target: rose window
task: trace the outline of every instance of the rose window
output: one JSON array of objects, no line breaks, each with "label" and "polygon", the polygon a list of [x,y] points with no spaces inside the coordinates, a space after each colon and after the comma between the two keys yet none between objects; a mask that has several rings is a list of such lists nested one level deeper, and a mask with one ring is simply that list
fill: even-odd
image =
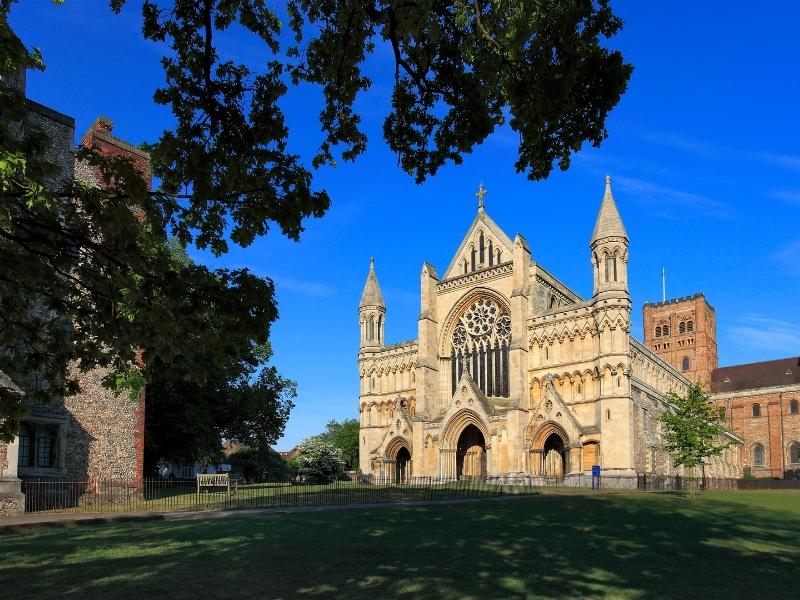
[{"label": "rose window", "polygon": [[463,317],[463,321],[468,332],[474,336],[483,336],[492,331],[494,325],[499,312],[497,305],[490,300],[484,299],[479,299],[471,306]]},{"label": "rose window", "polygon": [[511,335],[511,319],[496,302],[488,298],[479,298],[467,308],[454,329],[451,338],[451,383],[454,394],[461,377],[465,374],[472,378],[482,392],[489,397],[509,397],[509,355]]}]

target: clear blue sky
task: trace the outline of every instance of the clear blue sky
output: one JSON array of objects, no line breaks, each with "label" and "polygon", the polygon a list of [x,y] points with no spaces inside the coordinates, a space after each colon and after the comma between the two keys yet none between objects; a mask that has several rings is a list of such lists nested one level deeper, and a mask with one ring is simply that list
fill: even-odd
[{"label": "clear blue sky", "polygon": [[[668,297],[703,291],[716,309],[721,366],[800,354],[800,120],[800,46],[797,42],[800,2],[644,2],[629,0],[612,3],[627,25],[611,43],[636,67],[628,91],[608,120],[609,140],[599,149],[584,149],[567,173],[555,172],[546,182],[532,183],[514,172],[515,136],[509,129],[497,132],[458,167],[450,166],[420,187],[401,171],[379,135],[388,104],[392,57],[380,47],[368,64],[375,83],[357,102],[370,140],[369,151],[355,163],[317,172],[316,183],[330,192],[333,206],[324,218],[310,221],[300,243],[289,242],[276,233],[218,259],[193,251],[194,258],[214,266],[245,267],[276,280],[281,318],[273,328],[274,361],[282,372],[298,382],[299,396],[279,449],[289,449],[304,437],[320,431],[328,420],[357,416],[357,306],[372,255],[388,307],[386,338],[388,343],[415,338],[419,308],[419,273],[424,260],[444,271],[475,213],[474,191],[482,179],[489,191],[486,210],[511,237],[518,231],[528,239],[534,258],[584,297],[590,296],[592,280],[587,247],[607,173],[613,176],[615,196],[631,240],[629,275],[634,308],[633,334],[641,339],[641,303],[661,299],[661,267],[666,268]],[[75,117],[80,135],[100,113],[115,121],[115,134],[133,142],[152,140],[170,123],[169,111],[152,103],[152,92],[163,80],[159,47],[140,38],[139,2],[131,0],[120,16],[113,16],[104,0],[67,0],[64,6],[33,0],[14,7],[11,22],[28,46],[40,46],[49,70],[29,75],[29,97]],[[318,89],[293,90],[284,104],[292,134],[291,148],[308,159],[321,138],[315,116],[320,108]],[[253,66],[266,59],[263,49],[251,35],[231,35],[222,50]]]}]

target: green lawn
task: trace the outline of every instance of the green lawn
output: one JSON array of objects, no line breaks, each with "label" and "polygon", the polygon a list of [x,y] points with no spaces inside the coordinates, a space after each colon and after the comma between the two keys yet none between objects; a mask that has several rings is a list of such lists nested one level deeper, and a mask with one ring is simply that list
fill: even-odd
[{"label": "green lawn", "polygon": [[558,598],[595,597],[644,598],[797,598],[800,569],[800,492],[744,492],[702,493],[692,500],[672,494],[625,493],[539,497],[463,504],[282,514],[201,521],[131,523],[73,527],[0,537],[0,588],[16,598],[167,598],[171,600],[213,598]]}]

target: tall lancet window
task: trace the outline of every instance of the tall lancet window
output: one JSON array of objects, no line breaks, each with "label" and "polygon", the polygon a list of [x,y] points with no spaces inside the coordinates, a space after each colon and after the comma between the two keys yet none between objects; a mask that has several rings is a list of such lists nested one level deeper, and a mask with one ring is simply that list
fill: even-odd
[{"label": "tall lancet window", "polygon": [[373,340],[375,336],[375,326],[374,317],[370,317],[368,327],[368,340]]},{"label": "tall lancet window", "polygon": [[612,272],[615,274],[615,268],[613,255],[607,254],[605,260],[605,282],[611,282]]},{"label": "tall lancet window", "polygon": [[479,235],[479,262],[482,266],[485,262],[485,244],[484,235],[482,230]]},{"label": "tall lancet window", "polygon": [[480,298],[473,303],[462,316],[451,337],[451,393],[455,393],[458,381],[467,372],[483,393],[490,397],[509,397],[509,371],[508,367],[511,332],[511,319],[492,299]]},{"label": "tall lancet window", "polygon": [[494,264],[494,259],[493,244],[491,240],[490,240],[488,245],[489,265],[491,268]]}]

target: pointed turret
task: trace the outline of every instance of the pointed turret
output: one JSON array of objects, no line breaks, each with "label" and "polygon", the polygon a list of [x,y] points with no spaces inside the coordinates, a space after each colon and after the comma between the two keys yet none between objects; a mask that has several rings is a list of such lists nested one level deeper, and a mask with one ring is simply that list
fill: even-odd
[{"label": "pointed turret", "polygon": [[369,307],[379,306],[385,308],[385,305],[380,287],[377,278],[374,266],[374,258],[370,258],[370,264],[368,276],[361,298],[359,306],[364,307],[371,306]]},{"label": "pointed turret", "polygon": [[590,243],[594,276],[594,295],[609,291],[620,291],[627,294],[627,283],[628,237],[612,193],[610,176],[606,176],[605,183],[605,191],[598,214]]},{"label": "pointed turret", "polygon": [[370,258],[370,266],[367,279],[359,305],[359,317],[361,333],[361,347],[382,347],[384,343],[384,333],[386,308],[374,266],[374,258]]},{"label": "pointed turret", "polygon": [[590,244],[593,245],[600,240],[607,238],[621,238],[628,239],[627,235],[614,199],[611,187],[611,177],[606,175],[605,182],[605,190],[600,209],[596,221]]}]

